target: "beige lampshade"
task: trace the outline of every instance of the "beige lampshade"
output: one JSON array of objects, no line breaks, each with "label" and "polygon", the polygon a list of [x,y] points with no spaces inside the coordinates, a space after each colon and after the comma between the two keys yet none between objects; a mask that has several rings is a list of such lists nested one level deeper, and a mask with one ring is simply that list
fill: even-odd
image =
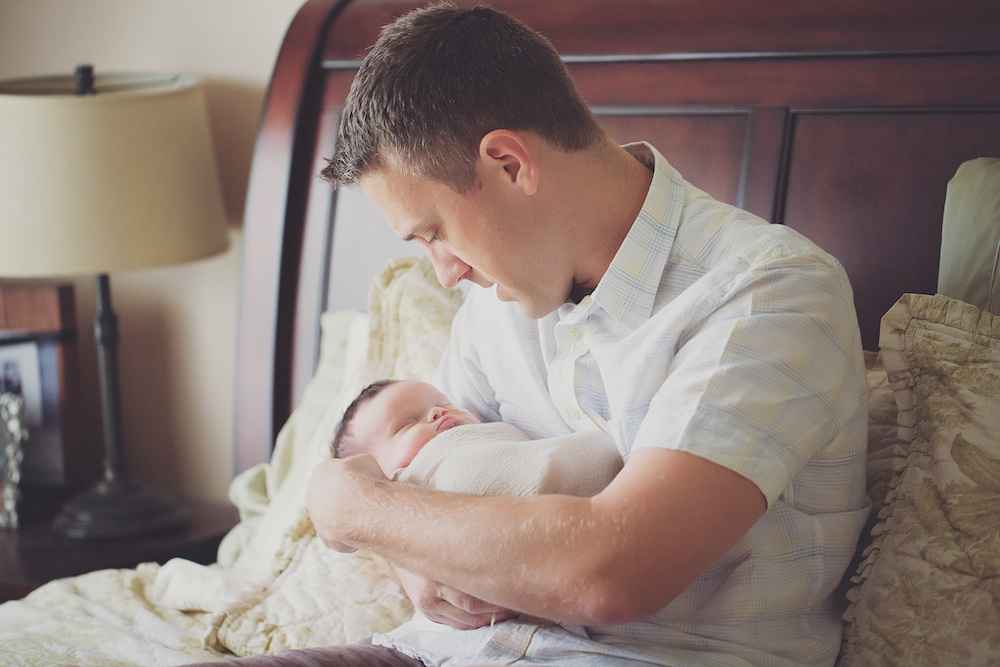
[{"label": "beige lampshade", "polygon": [[191,76],[166,74],[97,74],[94,95],[76,95],[73,75],[0,82],[0,276],[19,277],[101,273],[187,261],[220,253],[229,245],[214,155],[209,133],[203,87]]}]

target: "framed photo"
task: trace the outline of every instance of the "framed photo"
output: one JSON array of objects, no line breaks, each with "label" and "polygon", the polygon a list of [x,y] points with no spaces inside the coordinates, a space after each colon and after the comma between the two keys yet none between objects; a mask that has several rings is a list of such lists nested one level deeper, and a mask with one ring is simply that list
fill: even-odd
[{"label": "framed photo", "polygon": [[[21,466],[21,476],[26,485],[59,486],[65,476],[62,463],[62,434],[59,404],[59,377],[55,368],[52,343],[42,340],[0,345],[0,391],[20,396],[23,401],[21,420],[23,425],[30,434],[30,442],[23,445],[24,460]],[[45,381],[43,382],[43,355],[45,359]]]},{"label": "framed photo", "polygon": [[38,344],[32,341],[4,345],[0,345],[0,393],[20,394],[24,402],[23,420],[26,426],[36,427],[42,425],[42,391]]}]

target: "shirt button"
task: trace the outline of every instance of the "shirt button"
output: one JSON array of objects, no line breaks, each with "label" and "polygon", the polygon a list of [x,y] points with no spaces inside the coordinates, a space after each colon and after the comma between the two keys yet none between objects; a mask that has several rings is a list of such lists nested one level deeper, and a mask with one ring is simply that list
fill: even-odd
[{"label": "shirt button", "polygon": [[570,328],[566,333],[567,339],[571,341],[577,341],[580,337],[580,331],[576,328]]},{"label": "shirt button", "polygon": [[576,420],[580,419],[580,414],[578,410],[574,408],[570,408],[567,413],[571,420]]}]

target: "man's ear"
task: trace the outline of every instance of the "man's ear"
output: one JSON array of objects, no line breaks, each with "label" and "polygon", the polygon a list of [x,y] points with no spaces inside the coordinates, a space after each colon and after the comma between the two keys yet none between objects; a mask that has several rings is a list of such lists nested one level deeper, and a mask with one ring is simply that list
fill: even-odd
[{"label": "man's ear", "polygon": [[480,175],[484,178],[498,177],[521,190],[524,194],[531,195],[537,190],[539,174],[538,164],[532,150],[519,134],[512,131],[500,129],[489,132],[480,142],[480,158],[486,172]]}]

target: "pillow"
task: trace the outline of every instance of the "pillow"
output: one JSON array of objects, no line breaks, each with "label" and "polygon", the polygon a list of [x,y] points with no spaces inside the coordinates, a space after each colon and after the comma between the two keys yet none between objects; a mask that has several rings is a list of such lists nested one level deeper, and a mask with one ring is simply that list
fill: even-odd
[{"label": "pillow", "polygon": [[942,225],[942,238],[937,289],[939,293],[965,301],[983,310],[995,313],[1000,305],[1000,286],[996,269],[1000,239],[1000,158],[979,158],[962,164],[947,186]]},{"label": "pillow", "polygon": [[[184,598],[187,607],[215,612],[215,640],[221,646],[241,656],[359,641],[377,632],[387,632],[410,618],[414,609],[396,581],[368,553],[341,554],[325,547],[316,535],[305,506],[305,489],[314,464],[331,455],[332,436],[345,408],[365,385],[378,378],[427,379],[436,367],[449,338],[451,322],[463,300],[460,290],[442,288],[429,261],[423,257],[395,260],[373,281],[367,314],[349,313],[324,316],[322,349],[326,351],[300,405],[282,430],[268,473],[275,482],[255,530],[233,562],[221,572],[202,571],[199,576],[169,577],[180,570],[172,561],[161,569],[160,600]],[[199,591],[210,590],[204,583],[222,574],[235,576],[255,585],[242,597],[224,605],[220,599],[197,599]]]},{"label": "pillow", "polygon": [[410,258],[390,260],[385,271],[373,280],[367,308],[371,318],[368,354],[370,379],[409,379],[428,380],[436,368],[450,336],[451,322],[464,299],[460,289],[446,289],[440,285],[432,264],[426,257]]},{"label": "pillow", "polygon": [[313,467],[325,456],[322,432],[334,428],[344,407],[342,396],[354,387],[347,387],[360,373],[367,361],[368,335],[368,315],[353,310],[324,314],[321,319],[320,359],[313,377],[305,389],[302,400],[279,432],[269,461],[249,469],[235,478],[230,486],[229,497],[240,510],[241,522],[227,534],[219,548],[218,561],[221,566],[237,570],[247,579],[257,579],[270,576],[272,559],[282,543],[283,535],[295,521],[304,501],[304,488]]},{"label": "pillow", "polygon": [[[320,352],[316,370],[305,389],[302,400],[279,432],[269,461],[252,467],[234,478],[229,487],[229,499],[239,509],[241,522],[224,537],[218,553],[218,563],[225,567],[232,567],[239,559],[241,568],[253,568],[247,561],[251,552],[263,550],[259,542],[262,523],[268,518],[268,523],[279,524],[278,531],[287,528],[288,517],[276,517],[281,489],[301,485],[314,463],[310,450],[314,445],[313,437],[326,416],[337,401],[347,377],[354,377],[366,361],[369,332],[367,313],[346,310],[321,314]],[[256,535],[258,545],[248,547]],[[280,531],[273,539],[281,541]]]},{"label": "pillow", "polygon": [[1000,396],[1000,319],[948,296],[906,295],[883,317],[881,337],[882,357],[898,410],[898,443],[895,447],[890,488],[873,533],[875,539],[867,549],[849,594],[850,603],[839,665],[975,665],[1000,663]]},{"label": "pillow", "polygon": [[323,314],[319,364],[304,392],[302,400],[280,431],[270,461],[250,469],[233,480],[229,495],[241,512],[242,522],[225,538],[219,552],[219,564],[240,570],[246,578],[255,579],[272,575],[272,561],[290,527],[304,507],[305,488],[313,466],[331,455],[332,436],[344,410],[362,388],[378,378],[427,379],[435,368],[449,337],[451,320],[463,300],[461,291],[440,286],[431,262],[424,256],[391,260],[383,272],[372,281],[367,313],[344,311]]},{"label": "pillow", "polygon": [[872,504],[872,516],[876,516],[883,506],[893,474],[892,467],[893,453],[898,440],[898,410],[895,402],[894,393],[889,383],[881,353],[865,351],[865,357],[869,394],[868,440],[867,459],[867,492]]}]

